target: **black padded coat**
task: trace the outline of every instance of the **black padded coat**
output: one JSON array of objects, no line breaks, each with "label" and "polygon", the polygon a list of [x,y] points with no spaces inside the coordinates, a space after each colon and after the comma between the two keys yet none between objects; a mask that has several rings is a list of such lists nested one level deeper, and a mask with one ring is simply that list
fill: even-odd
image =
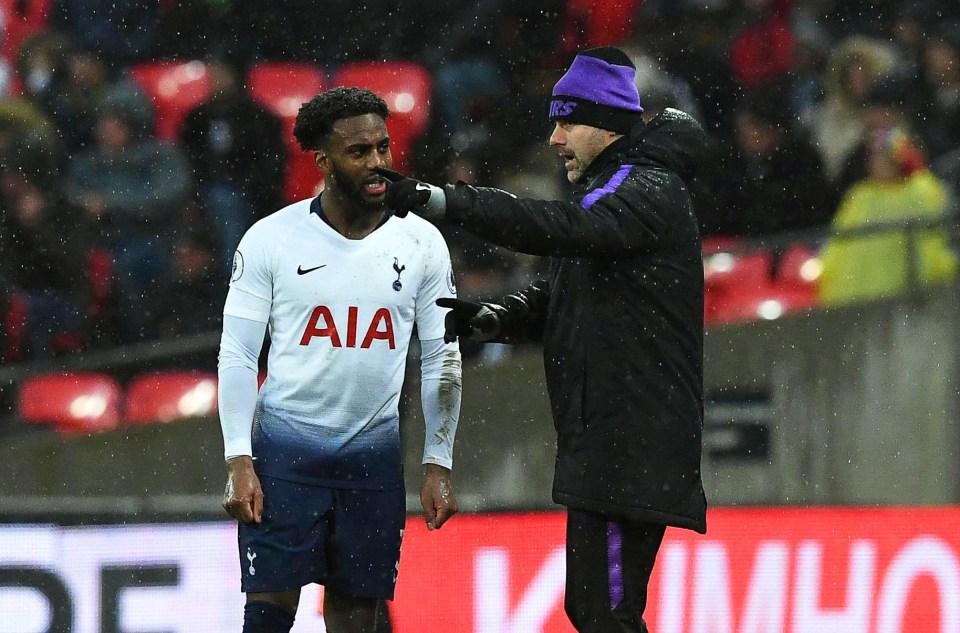
[{"label": "black padded coat", "polygon": [[584,172],[568,201],[523,200],[500,190],[459,185],[447,185],[447,220],[490,241],[516,251],[552,257],[549,277],[501,300],[502,341],[534,340],[543,342],[546,379],[558,441],[553,497],[560,504],[605,515],[705,531],[706,502],[701,480],[703,305],[703,269],[698,226],[685,182],[691,178],[705,144],[703,128],[684,112],[667,110],[606,148]]}]

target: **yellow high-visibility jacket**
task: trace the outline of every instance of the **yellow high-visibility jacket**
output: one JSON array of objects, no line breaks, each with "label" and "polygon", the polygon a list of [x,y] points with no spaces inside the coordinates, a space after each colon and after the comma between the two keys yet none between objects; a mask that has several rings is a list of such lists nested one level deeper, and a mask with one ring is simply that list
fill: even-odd
[{"label": "yellow high-visibility jacket", "polygon": [[[834,305],[898,295],[908,287],[909,266],[906,230],[899,229],[852,237],[831,236],[821,251],[822,274],[820,280],[820,294],[825,305]],[[935,217],[945,212],[948,196],[946,188],[932,173],[924,169],[901,181],[891,182],[867,179],[856,184],[848,190],[832,222],[832,228],[839,231],[876,224]],[[950,248],[945,230],[936,228],[918,230],[914,235],[917,280],[924,284],[941,283],[954,278],[957,270],[957,256]]]}]

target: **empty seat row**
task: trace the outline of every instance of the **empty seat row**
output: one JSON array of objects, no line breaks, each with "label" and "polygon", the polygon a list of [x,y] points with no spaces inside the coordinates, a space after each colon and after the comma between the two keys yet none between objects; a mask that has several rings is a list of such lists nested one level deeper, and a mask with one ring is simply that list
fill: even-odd
[{"label": "empty seat row", "polygon": [[111,375],[99,372],[77,372],[44,374],[26,379],[19,388],[17,406],[19,419],[29,424],[48,425],[66,434],[84,433],[111,430],[123,425],[163,422],[213,414],[217,409],[217,377],[213,372],[190,371],[165,371],[145,374],[134,378],[125,388]]},{"label": "empty seat row", "polygon": [[818,283],[820,267],[816,249],[804,244],[798,244],[788,247],[779,258],[765,250],[745,250],[736,238],[704,240],[705,320],[707,324],[720,324],[763,319],[774,319],[789,313],[807,310],[820,306]]}]

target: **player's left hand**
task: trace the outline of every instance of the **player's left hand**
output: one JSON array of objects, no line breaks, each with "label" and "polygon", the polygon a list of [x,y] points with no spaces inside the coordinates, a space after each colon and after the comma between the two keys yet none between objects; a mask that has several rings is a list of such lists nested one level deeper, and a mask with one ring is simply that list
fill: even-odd
[{"label": "player's left hand", "polygon": [[438,529],[450,518],[459,511],[459,507],[455,495],[452,483],[450,470],[441,466],[433,464],[427,464],[425,477],[420,495],[428,530]]},{"label": "player's left hand", "polygon": [[439,219],[444,216],[446,205],[446,198],[443,189],[406,176],[396,171],[382,167],[376,167],[372,170],[388,182],[385,200],[387,206],[392,209],[397,217],[404,217],[411,211],[415,211],[420,216],[430,219]]}]

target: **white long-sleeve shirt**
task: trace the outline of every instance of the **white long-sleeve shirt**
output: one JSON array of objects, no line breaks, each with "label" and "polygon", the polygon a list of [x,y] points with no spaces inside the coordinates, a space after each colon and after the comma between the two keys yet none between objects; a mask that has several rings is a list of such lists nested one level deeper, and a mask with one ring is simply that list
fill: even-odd
[{"label": "white long-sleeve shirt", "polygon": [[[422,397],[427,430],[423,461],[450,467],[460,404],[460,359],[457,345],[442,343],[444,310],[434,304],[437,298],[456,296],[448,249],[436,228],[415,216],[389,219],[362,240],[348,240],[320,218],[317,199],[298,202],[256,223],[243,238],[237,252],[225,309],[219,368],[219,404],[226,457],[251,454],[257,459],[259,473],[304,483],[351,488],[390,488],[402,485],[398,406],[408,348],[415,324],[421,344]],[[257,360],[267,328],[271,339],[266,381],[257,393]]]}]

